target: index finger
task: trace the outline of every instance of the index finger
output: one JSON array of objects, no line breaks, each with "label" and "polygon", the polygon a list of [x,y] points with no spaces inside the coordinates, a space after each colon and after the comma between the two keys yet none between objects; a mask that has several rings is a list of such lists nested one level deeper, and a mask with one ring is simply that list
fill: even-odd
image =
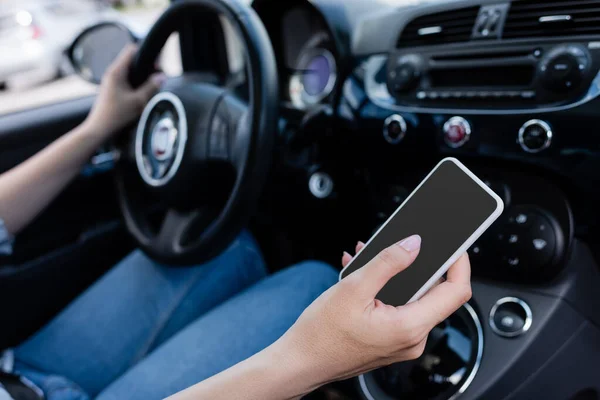
[{"label": "index finger", "polygon": [[421,316],[429,326],[433,327],[447,318],[456,311],[471,298],[471,287],[470,280],[471,272],[469,258],[465,252],[459,259],[448,271],[447,280],[432,289],[420,299],[414,302],[402,307],[415,315]]}]

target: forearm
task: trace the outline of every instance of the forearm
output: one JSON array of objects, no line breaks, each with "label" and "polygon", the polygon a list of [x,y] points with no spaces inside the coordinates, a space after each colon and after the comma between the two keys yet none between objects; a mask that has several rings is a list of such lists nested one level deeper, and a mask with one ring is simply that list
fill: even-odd
[{"label": "forearm", "polygon": [[106,135],[94,125],[86,122],[60,138],[40,152],[21,164],[0,176],[0,218],[4,220],[6,227],[10,233],[16,234],[28,224],[58,195],[79,172],[81,168],[105,139]]},{"label": "forearm", "polygon": [[255,400],[288,400],[297,399],[314,390],[322,384],[314,376],[315,365],[311,366],[303,357],[280,340],[266,349],[246,360],[228,369],[169,398],[168,400],[200,400],[204,399],[219,400],[240,399]]}]

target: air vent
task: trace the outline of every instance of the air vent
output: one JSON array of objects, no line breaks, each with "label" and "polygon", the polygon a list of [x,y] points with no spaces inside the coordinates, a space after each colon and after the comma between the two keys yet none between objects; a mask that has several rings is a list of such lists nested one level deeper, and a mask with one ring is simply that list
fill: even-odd
[{"label": "air vent", "polygon": [[505,25],[503,37],[506,39],[525,38],[571,36],[596,35],[600,34],[600,0],[581,0],[577,1],[553,0],[525,0],[512,2]]},{"label": "air vent", "polygon": [[471,7],[428,15],[416,18],[407,25],[400,36],[397,43],[397,47],[410,47],[436,45],[469,41],[472,35],[473,27],[479,11],[479,7]]}]

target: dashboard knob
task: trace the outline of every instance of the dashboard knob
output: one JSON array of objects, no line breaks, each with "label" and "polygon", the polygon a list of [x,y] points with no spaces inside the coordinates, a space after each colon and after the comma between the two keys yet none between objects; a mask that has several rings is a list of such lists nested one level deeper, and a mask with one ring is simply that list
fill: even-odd
[{"label": "dashboard knob", "polygon": [[544,121],[536,119],[534,119],[525,123],[521,128],[518,135],[518,142],[523,150],[529,153],[538,153],[550,147],[552,141],[553,133],[549,124]]},{"label": "dashboard knob", "polygon": [[586,50],[578,46],[571,45],[569,46],[561,46],[549,52],[540,64],[540,70],[544,86],[548,89],[555,92],[567,92],[575,89],[581,84],[590,64],[589,56]]},{"label": "dashboard knob", "polygon": [[462,117],[456,116],[449,119],[443,126],[444,140],[447,145],[452,148],[458,148],[463,146],[470,138],[472,131],[471,127],[468,121]]},{"label": "dashboard knob", "polygon": [[389,88],[392,93],[399,93],[406,92],[415,87],[419,81],[421,76],[421,60],[419,56],[413,55],[401,56],[397,64],[390,70],[388,78]]},{"label": "dashboard knob", "polygon": [[325,199],[329,197],[333,192],[334,188],[334,182],[332,178],[328,173],[324,172],[315,172],[310,176],[309,181],[309,189],[312,195],[318,199]]},{"label": "dashboard knob", "polygon": [[391,144],[397,144],[401,142],[404,138],[406,134],[407,130],[407,125],[405,119],[401,116],[397,114],[393,114],[387,118],[384,122],[383,135],[386,141]]}]

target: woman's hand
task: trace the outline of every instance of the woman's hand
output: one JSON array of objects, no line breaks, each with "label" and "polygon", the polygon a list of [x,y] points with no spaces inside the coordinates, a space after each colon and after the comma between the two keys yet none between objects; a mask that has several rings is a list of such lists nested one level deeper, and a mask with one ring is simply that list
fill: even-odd
[{"label": "woman's hand", "polygon": [[158,90],[165,79],[164,74],[158,73],[151,76],[149,80],[137,89],[132,88],[128,79],[129,70],[137,50],[136,45],[130,45],[123,50],[104,75],[96,102],[85,124],[90,127],[90,131],[107,138],[116,133],[138,118],[146,104]]},{"label": "woman's hand", "polygon": [[78,175],[82,167],[105,140],[122,129],[138,117],[147,102],[159,88],[164,78],[161,74],[155,75],[138,89],[132,89],[128,82],[128,71],[136,51],[135,46],[130,46],[123,51],[104,76],[96,102],[85,122],[47,147],[42,151],[8,172],[0,176],[0,214],[8,231],[15,235],[31,222],[64,188],[68,183]]},{"label": "woman's hand", "polygon": [[[365,266],[349,275],[322,295],[306,309],[295,324],[278,341],[254,356],[172,397],[173,400],[202,399],[227,399],[236,398],[270,400],[296,399],[329,382],[355,376],[385,365],[417,358],[422,354],[428,334],[436,325],[448,317],[465,303],[471,297],[470,276],[470,264],[467,256],[463,255],[448,271],[447,280],[437,285],[418,301],[399,307],[386,305],[374,298],[390,279],[411,265],[419,253],[421,241],[420,236],[412,236],[384,250]],[[351,260],[351,256],[345,252],[341,263],[347,265]],[[358,243],[357,252],[365,245]]]},{"label": "woman's hand", "polygon": [[[293,352],[291,359],[297,364],[294,368],[301,371],[297,381],[309,382],[312,386],[301,391],[310,390],[328,382],[352,377],[382,366],[417,358],[422,354],[429,332],[471,298],[469,259],[465,253],[448,271],[447,280],[433,288],[419,300],[404,306],[395,307],[384,304],[375,298],[384,285],[393,277],[411,265],[419,253],[421,242],[420,236],[412,236],[386,249],[364,267],[351,274],[326,292],[305,311],[296,323],[274,346],[281,346],[282,352]],[[346,266],[352,258],[345,252],[342,262]],[[357,251],[363,246],[360,242]]]}]

